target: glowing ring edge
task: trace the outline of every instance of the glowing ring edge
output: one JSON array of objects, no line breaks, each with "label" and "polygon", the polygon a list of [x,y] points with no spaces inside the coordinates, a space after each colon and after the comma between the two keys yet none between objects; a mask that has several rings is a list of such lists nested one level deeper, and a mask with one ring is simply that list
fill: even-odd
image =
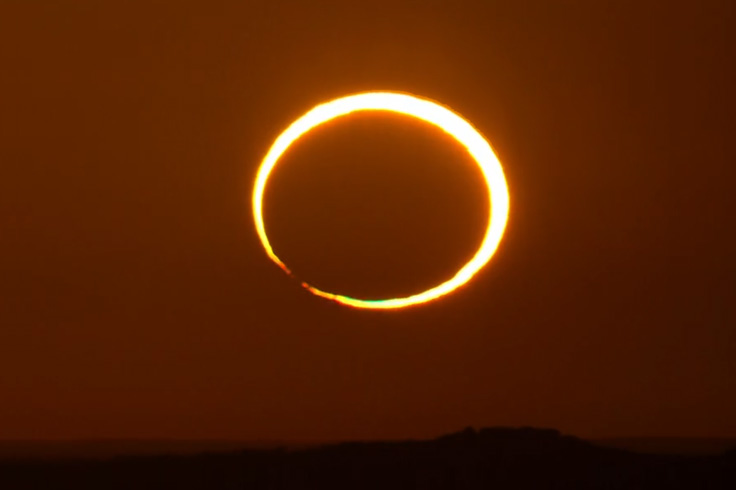
[{"label": "glowing ring edge", "polygon": [[268,177],[280,158],[294,142],[314,128],[331,120],[357,111],[388,111],[410,116],[436,126],[464,146],[481,169],[488,189],[490,205],[489,221],[483,241],[473,257],[457,271],[453,277],[438,285],[419,293],[405,297],[379,300],[363,300],[322,291],[306,283],[301,284],[313,294],[356,308],[384,309],[399,308],[423,303],[446,295],[465,284],[486,265],[496,251],[505,229],[509,211],[509,193],[501,164],[488,142],[470,123],[448,108],[430,100],[399,92],[366,92],[343,97],[318,105],[296,120],[277,137],[262,161],[257,173],[252,198],[253,215],[258,236],[269,258],[289,274],[290,270],[275,254],[265,232],[262,203]]}]

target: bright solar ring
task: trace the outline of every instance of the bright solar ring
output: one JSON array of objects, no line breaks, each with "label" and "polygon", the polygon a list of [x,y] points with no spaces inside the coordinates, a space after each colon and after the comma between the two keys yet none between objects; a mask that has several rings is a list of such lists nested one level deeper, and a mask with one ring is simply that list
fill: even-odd
[{"label": "bright solar ring", "polygon": [[473,257],[446,281],[419,293],[404,297],[375,300],[358,299],[321,290],[307,283],[301,283],[305,288],[314,294],[351,307],[373,309],[395,309],[429,302],[450,293],[470,280],[491,258],[500,243],[507,221],[509,209],[509,193],[501,164],[487,141],[470,123],[449,109],[429,100],[402,93],[378,91],[362,93],[339,98],[316,106],[291,124],[273,143],[261,164],[256,177],[252,198],[253,215],[258,235],[268,257],[290,275],[290,270],[275,254],[266,234],[263,216],[263,199],[269,176],[281,157],[293,143],[313,129],[322,124],[345,115],[361,111],[386,111],[413,117],[433,125],[450,135],[467,149],[480,168],[488,189],[490,210],[489,220],[483,241]]}]

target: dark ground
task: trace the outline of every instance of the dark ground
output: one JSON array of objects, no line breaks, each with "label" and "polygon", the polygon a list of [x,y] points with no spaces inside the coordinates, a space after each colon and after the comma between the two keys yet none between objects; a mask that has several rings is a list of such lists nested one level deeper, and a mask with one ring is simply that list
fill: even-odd
[{"label": "dark ground", "polygon": [[299,450],[267,449],[183,455],[119,457],[107,460],[7,460],[0,464],[0,488],[7,489],[301,489],[540,489],[736,489],[736,449],[717,454],[701,455],[647,454],[596,445],[552,430],[524,428],[520,429],[492,428],[477,431],[470,429],[429,441],[375,442],[345,443]]}]

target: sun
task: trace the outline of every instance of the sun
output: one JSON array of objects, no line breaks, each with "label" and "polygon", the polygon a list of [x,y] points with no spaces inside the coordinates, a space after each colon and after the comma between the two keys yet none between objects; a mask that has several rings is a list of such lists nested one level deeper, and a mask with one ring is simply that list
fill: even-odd
[{"label": "sun", "polygon": [[269,176],[281,157],[293,143],[319,125],[348,114],[363,111],[386,111],[413,117],[438,127],[464,146],[480,168],[488,190],[490,211],[486,232],[479,248],[471,259],[458,270],[453,277],[422,292],[405,297],[376,300],[359,299],[323,291],[303,281],[302,286],[315,295],[352,307],[370,309],[396,309],[429,302],[448,294],[465,284],[486,265],[496,251],[505,230],[509,211],[509,193],[501,164],[487,140],[466,120],[448,108],[430,100],[403,93],[382,91],[355,94],[343,97],[318,105],[296,120],[277,137],[259,167],[252,194],[252,208],[257,234],[269,258],[291,276],[291,271],[275,254],[266,234],[263,216],[263,199]]}]

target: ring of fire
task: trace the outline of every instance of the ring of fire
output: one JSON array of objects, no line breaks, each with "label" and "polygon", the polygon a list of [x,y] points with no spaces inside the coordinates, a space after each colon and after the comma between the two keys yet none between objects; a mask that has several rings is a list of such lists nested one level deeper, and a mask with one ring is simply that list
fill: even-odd
[{"label": "ring of fire", "polygon": [[434,125],[451,136],[466,148],[481,169],[488,190],[490,210],[486,233],[477,252],[452,278],[420,293],[404,297],[379,300],[364,300],[327,292],[303,282],[302,286],[314,294],[352,307],[374,309],[389,309],[400,308],[427,302],[448,294],[469,281],[491,258],[500,243],[507,221],[509,208],[509,195],[502,167],[487,140],[467,121],[449,109],[429,100],[406,94],[393,92],[366,92],[336,99],[316,106],[294,122],[277,137],[262,162],[256,177],[252,198],[253,215],[258,235],[268,257],[291,276],[291,271],[275,254],[265,231],[263,215],[263,199],[268,178],[280,158],[294,142],[316,127],[341,116],[360,111],[389,111],[413,117]]}]

